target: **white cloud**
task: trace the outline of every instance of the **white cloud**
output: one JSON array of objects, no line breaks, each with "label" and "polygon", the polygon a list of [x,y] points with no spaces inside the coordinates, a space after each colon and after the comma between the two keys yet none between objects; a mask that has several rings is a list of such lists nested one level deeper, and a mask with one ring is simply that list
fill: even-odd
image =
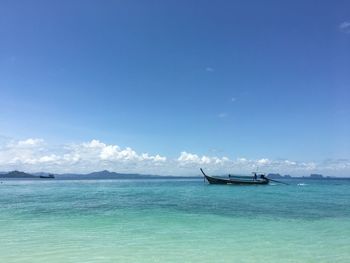
[{"label": "white cloud", "polygon": [[284,160],[284,164],[289,166],[293,166],[297,164],[296,162],[287,160]]},{"label": "white cloud", "polygon": [[98,140],[94,139],[89,142],[82,143],[82,146],[88,148],[102,148],[106,147],[106,144],[103,143]]},{"label": "white cloud", "polygon": [[33,138],[28,138],[30,139],[22,140],[21,140],[17,142],[17,146],[22,147],[34,147],[42,144],[44,141],[43,139]]},{"label": "white cloud", "polygon": [[213,164],[217,165],[218,164],[222,164],[229,161],[230,160],[226,157],[219,158],[217,157],[211,157],[203,155],[204,156],[199,156],[196,154],[189,153],[183,150],[177,160],[179,164],[179,165],[183,166],[184,165],[191,165],[196,164],[194,165],[209,164]]},{"label": "white cloud", "polygon": [[194,154],[188,153],[184,151],[185,152],[181,152],[180,157],[178,159],[179,162],[184,163],[200,163],[200,159],[201,159],[198,155]]},{"label": "white cloud", "polygon": [[44,163],[51,162],[55,162],[61,159],[62,158],[54,154],[50,154],[52,155],[47,155],[43,156],[38,159],[38,162]]},{"label": "white cloud", "polygon": [[168,159],[166,157],[162,156],[161,156],[158,154],[154,156],[149,156],[149,154],[147,153],[143,153],[141,156],[141,160],[151,160],[157,162],[164,162]]},{"label": "white cloud", "polygon": [[228,115],[228,113],[224,112],[220,113],[217,115],[219,118],[226,118]]},{"label": "white cloud", "polygon": [[115,158],[119,155],[120,151],[119,147],[116,145],[108,145],[110,146],[106,146],[101,149],[100,158],[103,160],[107,160]]},{"label": "white cloud", "polygon": [[270,160],[266,158],[262,158],[262,159],[257,160],[257,164],[262,165],[266,165],[270,164]]},{"label": "white cloud", "polygon": [[339,28],[342,32],[349,33],[350,33],[350,22],[346,21],[342,22],[339,26]]},{"label": "white cloud", "polygon": [[81,144],[75,144],[70,147],[76,155],[78,155],[80,159],[92,159],[92,158],[103,161],[118,162],[142,162],[146,161],[159,162],[165,162],[167,158],[159,155],[160,154],[152,155],[148,153],[143,153],[139,154],[134,150],[130,147],[122,148],[117,145],[108,145],[95,139]]}]

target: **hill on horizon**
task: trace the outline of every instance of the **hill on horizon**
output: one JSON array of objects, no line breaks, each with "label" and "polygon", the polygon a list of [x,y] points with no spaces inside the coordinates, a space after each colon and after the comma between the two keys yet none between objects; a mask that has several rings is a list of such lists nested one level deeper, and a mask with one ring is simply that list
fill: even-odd
[{"label": "hill on horizon", "polygon": [[39,176],[35,176],[35,175],[20,171],[14,170],[16,171],[12,171],[5,173],[0,174],[0,178],[35,178]]},{"label": "hill on horizon", "polygon": [[[129,173],[122,173],[112,172],[107,170],[98,171],[84,174],[78,173],[72,173],[54,174],[56,179],[145,179],[168,178],[185,178],[182,176],[178,176],[164,175],[166,176],[158,175],[145,174]],[[29,173],[18,171],[12,171],[8,172],[0,172],[0,178],[40,178],[40,176],[47,176],[54,173],[41,172]]]}]

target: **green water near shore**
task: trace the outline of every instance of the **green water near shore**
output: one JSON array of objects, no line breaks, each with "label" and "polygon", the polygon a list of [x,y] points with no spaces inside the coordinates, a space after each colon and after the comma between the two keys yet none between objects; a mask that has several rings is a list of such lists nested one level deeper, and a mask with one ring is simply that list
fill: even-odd
[{"label": "green water near shore", "polygon": [[0,262],[7,262],[345,262],[350,262],[350,181],[316,181],[301,182],[293,181],[291,186],[278,185],[245,187],[204,185],[200,180],[108,180],[54,181],[5,181],[0,186]]}]

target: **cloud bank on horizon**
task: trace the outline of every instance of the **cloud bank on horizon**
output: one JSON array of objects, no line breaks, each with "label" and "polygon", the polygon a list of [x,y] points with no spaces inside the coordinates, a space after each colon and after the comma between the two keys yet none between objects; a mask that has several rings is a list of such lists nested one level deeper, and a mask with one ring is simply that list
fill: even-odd
[{"label": "cloud bank on horizon", "polygon": [[322,162],[302,162],[282,159],[274,160],[266,158],[255,159],[241,158],[230,158],[226,156],[209,156],[183,151],[175,158],[169,158],[160,154],[140,153],[129,147],[122,148],[117,145],[107,144],[95,139],[87,142],[75,143],[69,143],[61,145],[50,145],[42,139],[36,138],[30,138],[23,140],[7,140],[0,145],[0,171],[19,170],[30,172],[37,172],[41,171],[57,173],[86,173],[105,169],[116,172],[137,173],[148,173],[162,175],[198,175],[198,167],[203,167],[212,172],[224,174],[229,172],[232,173],[248,173],[255,170],[271,173],[277,173],[295,175],[307,175],[311,173],[323,173],[324,175],[339,176],[348,176],[350,169],[350,160],[346,159],[329,159]]}]

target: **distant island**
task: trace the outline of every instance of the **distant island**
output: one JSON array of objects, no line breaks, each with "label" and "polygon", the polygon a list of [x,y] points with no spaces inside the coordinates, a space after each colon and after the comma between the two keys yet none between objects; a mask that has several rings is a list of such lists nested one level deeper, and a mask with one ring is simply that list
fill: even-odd
[{"label": "distant island", "polygon": [[0,174],[0,178],[39,178],[39,176],[37,176],[23,172],[19,171],[13,171],[6,173],[2,173]]},{"label": "distant island", "polygon": [[322,174],[310,174],[310,179],[323,179],[324,178]]},{"label": "distant island", "polygon": [[55,174],[43,172],[33,173],[26,173],[21,171],[17,171],[5,172],[0,173],[0,178],[15,179],[57,179],[161,179],[165,178],[168,179],[191,178],[198,178],[198,176],[182,177],[184,176],[172,176],[168,175],[164,176],[158,175],[153,175],[130,173],[121,173],[111,172],[107,170],[95,172],[85,174],[71,173],[59,174]]},{"label": "distant island", "polygon": [[266,175],[268,176],[267,177],[271,179],[284,179],[282,178],[288,179],[293,178],[289,175],[282,175],[278,173],[270,173]]},{"label": "distant island", "polygon": [[[165,175],[167,176],[130,173],[121,173],[113,172],[106,170],[102,170],[104,171],[99,171],[85,174],[73,173],[57,174],[53,174],[44,172],[32,173],[28,173],[20,171],[0,172],[0,178],[9,179],[47,179],[181,179],[185,178],[196,179],[203,177],[201,175],[195,176],[177,176]],[[315,179],[319,180],[336,179],[346,179],[342,177],[336,177],[326,176],[326,177],[321,174],[311,174],[308,176],[297,177],[293,177],[290,175],[282,175],[278,173],[270,173],[266,176],[271,179]]]},{"label": "distant island", "polygon": [[282,175],[278,173],[270,173],[266,176],[271,179],[306,179],[319,179],[317,180],[326,179],[341,179],[345,177],[338,177],[324,176],[321,174],[311,174],[308,176],[297,177],[293,177],[289,175]]}]

